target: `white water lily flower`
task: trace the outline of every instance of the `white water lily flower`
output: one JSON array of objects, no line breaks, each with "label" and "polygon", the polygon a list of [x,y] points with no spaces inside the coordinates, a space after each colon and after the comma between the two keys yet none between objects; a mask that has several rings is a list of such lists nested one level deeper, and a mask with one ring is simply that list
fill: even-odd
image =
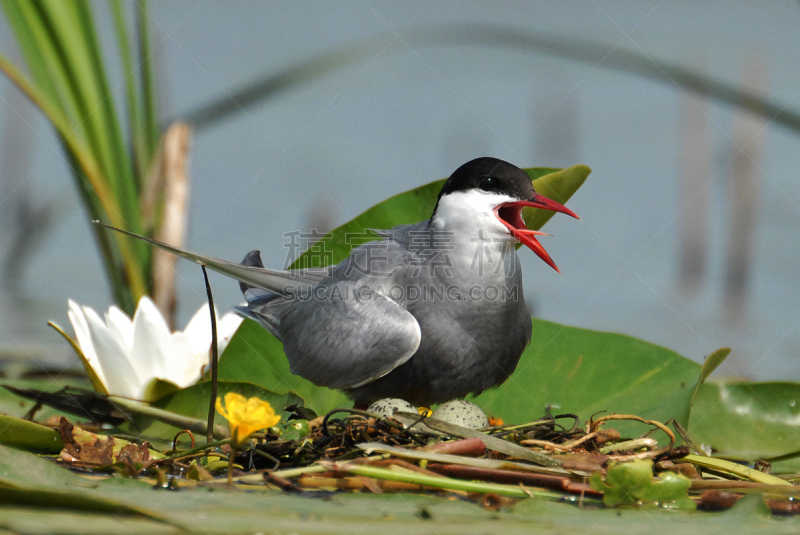
[{"label": "white water lily flower", "polygon": [[[103,321],[92,308],[79,305],[70,299],[68,316],[76,334],[77,341],[88,365],[109,394],[148,401],[148,387],[157,379],[169,382],[181,388],[194,384],[201,378],[204,367],[208,365],[211,340],[210,315],[207,303],[195,313],[184,331],[171,333],[163,317],[149,297],[142,297],[132,320],[116,306],[110,307]],[[217,316],[218,351],[220,355],[242,321],[236,314],[228,313],[221,317]]]}]

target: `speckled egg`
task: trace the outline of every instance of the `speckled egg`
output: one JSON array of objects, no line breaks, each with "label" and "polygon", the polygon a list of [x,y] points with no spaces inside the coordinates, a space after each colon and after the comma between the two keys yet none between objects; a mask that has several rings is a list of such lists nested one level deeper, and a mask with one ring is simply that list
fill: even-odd
[{"label": "speckled egg", "polygon": [[394,415],[395,411],[410,412],[416,413],[417,409],[410,403],[404,400],[396,398],[385,398],[387,399],[378,400],[368,407],[367,412],[372,413],[384,418],[388,418]]},{"label": "speckled egg", "polygon": [[463,400],[453,400],[443,404],[435,410],[432,416],[434,418],[448,423],[471,429],[480,429],[489,426],[489,420],[483,411],[476,404]]}]

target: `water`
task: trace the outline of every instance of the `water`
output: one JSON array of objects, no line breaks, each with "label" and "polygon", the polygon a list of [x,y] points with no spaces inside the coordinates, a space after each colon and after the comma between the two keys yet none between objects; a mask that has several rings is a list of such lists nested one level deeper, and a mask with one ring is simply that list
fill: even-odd
[{"label": "water", "polygon": [[[551,3],[455,4],[438,0],[419,3],[270,4],[169,2],[152,4],[166,80],[166,107],[173,118],[256,77],[355,38],[390,32],[371,60],[357,63],[195,134],[191,164],[192,184],[189,235],[191,249],[238,261],[249,249],[260,248],[266,265],[279,268],[285,263],[284,231],[305,230],[321,215],[336,226],[393,194],[450,174],[460,164],[479,155],[495,155],[523,166],[589,164],[594,173],[568,206],[583,217],[580,222],[557,216],[545,229],[555,236],[543,242],[563,272],[559,276],[531,254],[523,254],[526,293],[541,318],[587,328],[622,332],[666,346],[698,362],[718,347],[731,346],[734,352],[716,375],[800,381],[800,284],[798,280],[800,205],[798,134],[768,126],[758,207],[756,257],[744,321],[735,327],[725,322],[723,276],[729,214],[727,208],[732,111],[714,102],[707,107],[713,141],[713,178],[710,187],[707,278],[691,296],[678,291],[677,272],[682,93],[676,86],[551,57],[487,47],[416,47],[393,35],[407,27],[463,22],[504,24],[552,32],[571,38],[587,38],[684,65],[702,65],[713,77],[737,84],[742,64],[755,54],[767,58],[769,98],[796,108],[800,73],[795,67],[800,13],[795,2],[748,3]],[[103,310],[111,302],[91,237],[55,140],[45,120],[33,114],[29,178],[0,204],[0,250],[7,256],[13,232],[4,212],[27,193],[37,206],[49,206],[52,219],[19,281],[0,291],[0,351],[41,361],[68,359],[69,349],[45,324],[50,318],[65,326],[67,297]],[[197,267],[181,262],[178,273],[181,326],[206,298]],[[216,302],[222,307],[241,301],[235,282],[213,275]],[[1,80],[0,124],[11,116],[8,82]],[[0,23],[0,46],[7,51],[13,42],[4,23]],[[563,136],[564,143],[553,143],[550,136]]]}]

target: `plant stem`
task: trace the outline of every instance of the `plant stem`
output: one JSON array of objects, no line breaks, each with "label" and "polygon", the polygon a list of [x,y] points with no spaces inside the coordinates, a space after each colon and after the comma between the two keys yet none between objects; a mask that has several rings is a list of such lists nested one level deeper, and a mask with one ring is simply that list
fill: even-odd
[{"label": "plant stem", "polygon": [[[108,396],[108,401],[112,403],[125,412],[125,411],[146,416],[181,429],[187,429],[195,433],[202,434],[207,434],[207,423],[204,421],[181,415],[162,409],[152,406],[146,403],[116,396]],[[215,436],[221,439],[229,437],[228,430],[221,426],[213,426]]]},{"label": "plant stem", "polygon": [[217,398],[218,386],[218,354],[217,339],[216,316],[212,293],[205,265],[201,264],[203,274],[205,282],[211,319],[211,334],[212,334],[210,354],[211,380],[211,391],[207,427],[207,443],[213,442],[213,427],[215,415],[215,406]]},{"label": "plant stem", "polygon": [[231,443],[231,453],[228,459],[227,481],[228,485],[233,485],[233,478],[232,473],[235,456],[237,452],[235,445],[232,441]]},{"label": "plant stem", "polygon": [[506,485],[471,481],[456,480],[444,477],[431,476],[413,472],[397,471],[369,466],[350,464],[334,464],[333,468],[340,471],[373,478],[417,484],[424,486],[445,489],[486,494],[493,493],[506,496],[522,498],[539,498],[560,500],[564,498],[563,494],[543,491],[535,491],[519,486]]},{"label": "plant stem", "polygon": [[205,444],[205,445],[196,447],[189,450],[176,453],[172,455],[166,456],[167,459],[171,459],[175,460],[187,457],[203,451],[221,446],[230,443],[230,438],[221,440]]}]

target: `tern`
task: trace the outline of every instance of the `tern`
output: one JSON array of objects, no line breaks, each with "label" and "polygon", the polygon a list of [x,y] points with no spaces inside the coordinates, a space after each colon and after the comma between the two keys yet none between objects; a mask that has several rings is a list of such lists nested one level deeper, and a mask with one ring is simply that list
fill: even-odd
[{"label": "tern", "polygon": [[503,383],[512,374],[531,338],[532,320],[523,296],[521,269],[515,246],[520,241],[554,269],[559,269],[535,237],[544,233],[526,228],[521,212],[527,206],[578,216],[564,206],[535,192],[530,177],[521,169],[497,158],[481,157],[461,165],[443,185],[431,218],[418,223],[375,231],[380,239],[355,247],[344,261],[326,268],[279,271],[264,268],[258,250],[249,252],[240,264],[194,253],[123,231],[121,231],[238,280],[248,305],[236,308],[241,314],[258,322],[281,341],[292,372],[320,386],[341,390],[360,407],[382,398],[400,398],[422,407],[479,393]]}]

